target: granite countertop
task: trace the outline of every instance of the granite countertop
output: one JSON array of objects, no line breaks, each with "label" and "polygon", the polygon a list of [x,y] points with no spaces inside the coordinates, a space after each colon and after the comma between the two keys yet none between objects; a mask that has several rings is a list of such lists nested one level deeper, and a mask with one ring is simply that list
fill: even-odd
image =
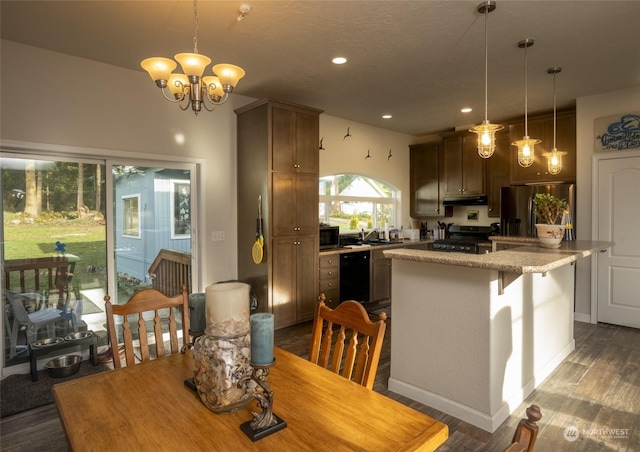
[{"label": "granite countertop", "polygon": [[551,249],[533,246],[521,246],[486,254],[466,254],[460,253],[405,249],[392,249],[384,252],[385,257],[394,259],[478,268],[519,274],[528,273],[544,273],[554,269],[571,263],[597,252],[602,251],[613,246],[615,242],[599,241],[563,241],[559,249]]},{"label": "granite countertop", "polygon": [[355,245],[351,247],[337,248],[336,249],[322,250],[319,253],[320,256],[326,256],[363,251],[380,250],[388,250],[408,248],[412,248],[416,246],[423,245],[430,243],[434,243],[432,239],[427,239],[425,240],[408,240],[386,243],[388,244],[376,245]]}]

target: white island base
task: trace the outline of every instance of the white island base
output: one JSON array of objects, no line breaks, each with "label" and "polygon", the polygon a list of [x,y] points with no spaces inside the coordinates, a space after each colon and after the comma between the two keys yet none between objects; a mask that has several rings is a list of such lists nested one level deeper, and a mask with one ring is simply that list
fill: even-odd
[{"label": "white island base", "polygon": [[500,425],[575,347],[573,333],[574,265],[564,265],[544,273],[526,273],[518,275],[500,292],[498,270],[398,259],[394,257],[392,268],[392,312],[390,390],[455,417],[489,432],[494,432]]}]

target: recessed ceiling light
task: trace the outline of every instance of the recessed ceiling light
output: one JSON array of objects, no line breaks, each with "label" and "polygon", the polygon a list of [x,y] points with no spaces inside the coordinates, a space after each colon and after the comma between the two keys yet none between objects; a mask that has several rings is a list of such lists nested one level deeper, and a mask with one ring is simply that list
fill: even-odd
[{"label": "recessed ceiling light", "polygon": [[392,115],[388,114],[386,114],[381,117],[384,119],[391,119],[392,117]]},{"label": "recessed ceiling light", "polygon": [[347,62],[347,59],[344,57],[335,57],[337,58],[333,58],[332,61],[333,63],[339,65],[343,64]]},{"label": "recessed ceiling light", "polygon": [[472,110],[473,109],[469,107],[465,107],[461,109],[461,112],[464,113],[470,113]]}]

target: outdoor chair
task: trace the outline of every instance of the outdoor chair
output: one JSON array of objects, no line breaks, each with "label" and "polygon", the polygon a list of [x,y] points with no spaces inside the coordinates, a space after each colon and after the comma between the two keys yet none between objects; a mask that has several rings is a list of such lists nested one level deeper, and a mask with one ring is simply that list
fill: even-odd
[{"label": "outdoor chair", "polygon": [[27,344],[37,340],[39,331],[43,328],[47,328],[47,337],[55,337],[57,324],[65,322],[65,317],[61,316],[61,311],[57,309],[51,309],[45,308],[32,313],[28,313],[23,303],[24,294],[19,294],[9,291],[5,291],[5,295],[9,301],[13,318],[13,324],[9,333],[10,349],[9,359],[15,357],[17,353],[17,342],[18,332],[24,328],[26,335]]},{"label": "outdoor chair", "polygon": [[[342,302],[336,309],[331,309],[324,304],[325,297],[322,293],[317,307],[312,332],[312,339],[309,357],[310,361],[332,371],[369,389],[373,388],[386,328],[386,313],[381,313],[377,322],[371,322],[368,314],[364,308],[359,302],[351,300]],[[338,327],[337,334],[334,340],[334,327]],[[331,363],[329,357],[333,348]]]},{"label": "outdoor chair", "polygon": [[[118,368],[122,366],[119,354],[119,343],[116,326],[116,318],[121,316],[122,320],[121,326],[124,345],[124,353],[127,367],[136,363],[136,358],[143,363],[152,359],[152,348],[155,348],[155,357],[159,358],[165,356],[163,324],[167,322],[167,317],[163,315],[168,312],[168,331],[170,350],[168,354],[174,354],[180,351],[178,340],[178,324],[175,310],[179,311],[181,323],[182,337],[183,344],[189,342],[189,310],[187,289],[183,284],[181,294],[170,298],[157,290],[151,288],[139,290],[125,303],[121,305],[112,304],[109,295],[104,296],[109,337],[114,368]],[[151,329],[153,336],[155,347],[150,346],[147,328],[147,321],[152,322]],[[135,347],[139,348],[139,357],[135,356]],[[135,319],[132,324],[130,317]]]}]

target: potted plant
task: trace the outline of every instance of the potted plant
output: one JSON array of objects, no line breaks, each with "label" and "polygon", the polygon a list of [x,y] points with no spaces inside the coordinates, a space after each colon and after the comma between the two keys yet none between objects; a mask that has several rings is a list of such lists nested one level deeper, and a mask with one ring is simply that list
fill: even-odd
[{"label": "potted plant", "polygon": [[566,201],[548,193],[537,193],[533,199],[533,207],[534,213],[539,221],[536,226],[538,237],[542,246],[548,248],[558,248],[563,237],[566,225],[562,223],[563,218],[568,209],[568,205]]}]

